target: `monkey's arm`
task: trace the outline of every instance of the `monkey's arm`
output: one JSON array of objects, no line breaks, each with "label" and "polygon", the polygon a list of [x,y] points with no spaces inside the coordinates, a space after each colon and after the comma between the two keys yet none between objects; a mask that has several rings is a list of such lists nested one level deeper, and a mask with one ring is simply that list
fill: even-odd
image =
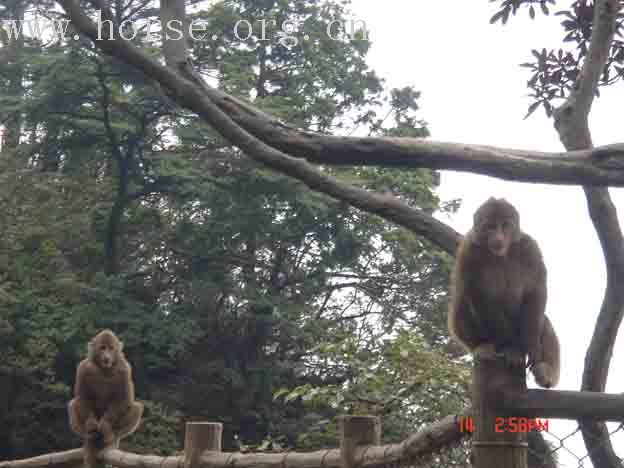
[{"label": "monkey's arm", "polygon": [[469,288],[465,281],[470,276],[469,268],[469,254],[472,244],[471,234],[469,233],[463,240],[458,249],[454,266],[451,276],[451,298],[448,313],[448,326],[451,336],[461,343],[467,350],[472,352],[476,346],[480,345],[479,330],[479,325],[476,315],[477,311],[474,310],[474,305],[469,293]]},{"label": "monkey's arm", "polygon": [[526,295],[522,305],[523,309],[523,325],[521,330],[522,346],[527,352],[529,356],[529,364],[533,365],[541,347],[541,341],[545,320],[545,310],[547,298],[546,277],[546,269],[542,262],[540,262],[536,275],[534,288],[529,291]]},{"label": "monkey's arm", "polygon": [[84,359],[79,365],[77,369],[74,387],[74,399],[75,403],[74,407],[75,416],[76,420],[84,421],[79,424],[84,424],[84,429],[88,434],[97,430],[98,421],[96,415],[95,403],[92,396],[92,391],[90,387],[89,381],[92,377],[92,364],[88,359]]},{"label": "monkey's arm", "polygon": [[448,317],[448,325],[451,335],[470,351],[471,351],[480,344],[478,329],[479,324],[476,322],[472,302],[463,287],[456,288],[461,285],[455,285],[456,289],[449,308]]},{"label": "monkey's arm", "polygon": [[90,360],[84,359],[79,365],[76,372],[76,376],[74,388],[74,397],[78,400],[82,410],[84,412],[87,419],[94,418],[96,410],[89,384],[92,372]]}]

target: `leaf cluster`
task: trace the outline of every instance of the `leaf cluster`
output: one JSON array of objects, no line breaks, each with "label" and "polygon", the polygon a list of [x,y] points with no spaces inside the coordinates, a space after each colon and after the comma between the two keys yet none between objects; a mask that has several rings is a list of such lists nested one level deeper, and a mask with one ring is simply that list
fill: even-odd
[{"label": "leaf cluster", "polygon": [[[594,2],[586,0],[576,0],[568,8],[557,11],[555,15],[561,18],[560,25],[564,35],[562,40],[566,47],[555,50],[532,50],[534,61],[520,64],[532,73],[526,84],[531,91],[529,95],[532,99],[525,118],[529,116],[539,107],[543,107],[546,115],[550,117],[556,104],[567,98],[578,77],[581,65],[586,56],[591,38],[594,13]],[[612,43],[607,61],[600,77],[599,86],[610,86],[624,78],[624,14],[620,13],[616,24],[615,37]],[[491,24],[500,21],[505,25],[511,12],[514,16],[521,7],[528,7],[531,19],[535,18],[534,4],[539,4],[543,13],[547,16],[550,11],[546,4],[556,4],[555,0],[491,0],[500,3],[499,11],[490,19]],[[598,88],[595,95],[599,95]]]}]

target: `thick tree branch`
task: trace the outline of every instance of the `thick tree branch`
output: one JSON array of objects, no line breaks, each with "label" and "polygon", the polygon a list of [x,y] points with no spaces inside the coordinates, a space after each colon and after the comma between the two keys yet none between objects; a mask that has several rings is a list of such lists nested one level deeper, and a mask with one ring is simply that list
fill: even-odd
[{"label": "thick tree branch", "polygon": [[198,114],[202,113],[202,102],[207,97],[241,127],[267,144],[297,158],[304,158],[311,162],[332,165],[374,165],[388,167],[428,168],[472,172],[508,180],[560,184],[572,184],[624,186],[624,144],[612,145],[596,149],[566,153],[548,153],[489,147],[485,146],[436,142],[413,138],[361,138],[328,136],[300,130],[284,124],[242,100],[229,95],[217,89],[197,83],[173,69],[165,67],[128,42],[118,39],[97,41],[97,31],[94,23],[84,14],[75,0],[59,0],[75,26],[94,40],[97,46],[106,52],[140,69],[148,76],[156,80],[182,105]]},{"label": "thick tree branch", "polygon": [[[448,226],[422,211],[409,206],[394,197],[367,191],[363,189],[342,183],[336,179],[321,172],[304,160],[291,157],[264,143],[240,127],[214,104],[198,85],[178,75],[171,70],[162,66],[136,49],[127,41],[95,41],[103,50],[131,64],[138,65],[144,72],[157,78],[181,104],[195,111],[226,138],[252,158],[274,169],[301,181],[309,187],[401,225],[426,238],[444,250],[453,253],[461,236]],[[77,27],[94,40],[97,38],[96,26],[84,13],[75,0],[58,0]],[[102,15],[108,19],[113,19],[103,10]]]},{"label": "thick tree branch", "polygon": [[353,165],[412,168],[428,168],[436,170],[449,170],[487,175],[505,180],[557,184],[589,184],[621,186],[624,179],[624,144],[613,144],[590,150],[567,152],[544,152],[494,147],[490,146],[443,142],[414,138],[339,137],[304,131],[288,126],[262,112],[253,109],[246,103],[213,89],[209,94],[212,100],[238,124],[266,143],[293,156],[306,159],[311,162],[329,165]]},{"label": "thick tree branch", "polygon": [[[621,286],[624,279],[624,242],[615,207],[606,188],[592,187],[584,187],[589,213],[601,243],[607,268],[607,287],[592,339],[586,355],[581,391],[604,391],[613,348],[624,310],[624,290]],[[588,124],[588,116],[597,87],[598,81],[607,60],[615,31],[617,15],[620,8],[618,0],[596,0],[594,8],[593,28],[590,46],[580,74],[570,95],[566,101],[555,113],[555,126],[566,149],[571,150],[589,149],[593,146]],[[610,442],[608,430],[603,422],[581,421],[581,428],[587,449],[594,466],[607,467],[621,467],[621,462],[614,452]]]}]

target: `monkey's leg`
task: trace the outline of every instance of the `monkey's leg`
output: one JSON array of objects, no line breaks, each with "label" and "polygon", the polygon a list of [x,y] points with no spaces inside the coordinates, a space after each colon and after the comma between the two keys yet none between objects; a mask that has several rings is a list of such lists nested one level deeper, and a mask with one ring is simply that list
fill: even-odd
[{"label": "monkey's leg", "polygon": [[74,398],[67,404],[70,427],[74,433],[84,438],[92,437],[97,431],[97,421],[90,411],[79,398]]},{"label": "monkey's leg", "polygon": [[526,367],[526,355],[523,351],[511,348],[507,348],[502,350],[501,352],[506,362],[509,367]]},{"label": "monkey's leg", "polygon": [[74,398],[68,404],[69,423],[72,431],[81,436],[83,440],[83,455],[85,467],[87,468],[95,466],[97,453],[99,446],[100,435],[97,428],[97,421],[93,415],[78,398]]},{"label": "monkey's leg", "polygon": [[494,343],[483,343],[473,348],[472,353],[476,358],[487,359],[492,359],[496,357],[496,351]]},{"label": "monkey's leg", "polygon": [[497,356],[502,358],[508,368],[526,368],[527,347],[522,335],[526,326],[522,322],[519,331],[516,322],[518,320],[503,310],[493,315],[488,317],[490,336],[496,337],[496,344]]},{"label": "monkey's leg", "polygon": [[115,434],[115,441],[118,446],[119,440],[131,434],[136,430],[140,423],[144,409],[144,404],[135,401],[123,415],[119,418],[118,418],[113,427],[113,430]]},{"label": "monkey's leg", "polygon": [[526,363],[526,355],[521,351],[509,348],[498,351],[495,344],[491,343],[482,343],[473,349],[473,355],[478,359],[491,359],[502,358],[508,367],[525,367]]}]

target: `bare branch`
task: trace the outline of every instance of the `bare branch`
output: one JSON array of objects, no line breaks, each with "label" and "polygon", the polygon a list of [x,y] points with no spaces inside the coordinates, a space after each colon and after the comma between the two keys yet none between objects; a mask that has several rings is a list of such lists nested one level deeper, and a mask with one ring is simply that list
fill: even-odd
[{"label": "bare branch", "polygon": [[295,157],[304,158],[311,162],[329,165],[352,165],[413,168],[425,168],[476,173],[506,180],[538,183],[622,186],[624,179],[624,144],[613,144],[594,149],[569,152],[542,152],[457,143],[440,142],[416,138],[343,137],[324,135],[294,128],[218,90],[213,89],[208,93],[211,99],[239,125],[266,143]]}]

